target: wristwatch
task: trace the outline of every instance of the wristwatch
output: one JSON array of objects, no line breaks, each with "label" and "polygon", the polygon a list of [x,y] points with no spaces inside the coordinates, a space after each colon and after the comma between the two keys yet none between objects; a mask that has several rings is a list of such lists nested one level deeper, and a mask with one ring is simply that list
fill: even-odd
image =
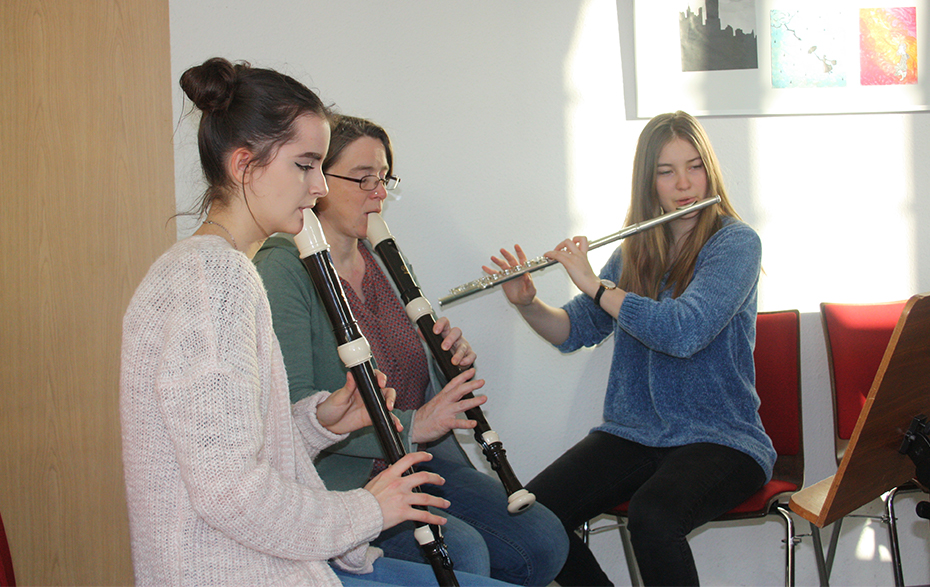
[{"label": "wristwatch", "polygon": [[617,288],[617,285],[611,281],[604,279],[600,279],[600,285],[594,297],[594,301],[597,306],[600,307],[600,302],[601,298],[605,291],[615,289]]}]

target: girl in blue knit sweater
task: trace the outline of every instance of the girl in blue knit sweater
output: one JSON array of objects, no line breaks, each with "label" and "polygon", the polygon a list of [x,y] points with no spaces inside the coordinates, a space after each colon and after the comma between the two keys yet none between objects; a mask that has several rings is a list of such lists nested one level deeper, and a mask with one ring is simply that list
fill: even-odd
[{"label": "girl in blue knit sweater", "polygon": [[[761,243],[755,231],[740,221],[725,192],[720,168],[705,132],[695,118],[681,111],[654,117],[642,131],[635,154],[631,205],[625,223],[634,224],[717,194],[721,202],[625,239],[597,275],[587,259],[588,241],[584,236],[565,240],[545,255],[561,263],[582,293],[558,309],[538,299],[530,274],[502,285],[507,297],[534,330],[565,353],[597,345],[613,334],[615,341],[603,413],[604,422],[526,485],[560,519],[570,538],[569,559],[556,579],[560,585],[611,585],[609,580],[574,529],[621,502],[629,501],[629,529],[641,575],[646,585],[697,585],[699,579],[686,537],[689,532],[745,501],[770,478],[776,454],[759,418],[753,359]],[[502,271],[527,260],[519,245],[491,259]]]}]

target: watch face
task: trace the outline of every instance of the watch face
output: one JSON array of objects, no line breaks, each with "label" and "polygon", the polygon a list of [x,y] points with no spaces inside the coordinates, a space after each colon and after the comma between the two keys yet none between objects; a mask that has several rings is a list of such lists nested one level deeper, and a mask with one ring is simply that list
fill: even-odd
[{"label": "watch face", "polygon": [[614,289],[618,286],[617,285],[611,281],[605,279],[601,279],[600,282],[605,288],[610,289]]}]

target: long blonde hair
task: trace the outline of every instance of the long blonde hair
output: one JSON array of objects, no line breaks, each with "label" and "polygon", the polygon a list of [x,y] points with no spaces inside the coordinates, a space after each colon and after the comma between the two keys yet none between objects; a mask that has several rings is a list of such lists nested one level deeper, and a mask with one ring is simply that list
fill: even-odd
[{"label": "long blonde hair", "polygon": [[[696,225],[683,243],[674,259],[669,258],[673,242],[672,233],[668,223],[629,237],[621,243],[623,265],[619,285],[624,290],[655,299],[666,289],[674,288],[672,297],[679,297],[691,282],[698,254],[708,239],[722,227],[724,216],[739,218],[727,197],[719,164],[705,131],[694,117],[681,111],[659,115],[650,120],[640,135],[634,159],[631,204],[625,222],[627,226],[653,218],[663,213],[656,188],[657,162],[661,150],[673,139],[681,139],[690,143],[701,156],[707,176],[707,196],[720,195],[721,202],[700,211]],[[667,272],[668,278],[663,288],[662,281]]]}]

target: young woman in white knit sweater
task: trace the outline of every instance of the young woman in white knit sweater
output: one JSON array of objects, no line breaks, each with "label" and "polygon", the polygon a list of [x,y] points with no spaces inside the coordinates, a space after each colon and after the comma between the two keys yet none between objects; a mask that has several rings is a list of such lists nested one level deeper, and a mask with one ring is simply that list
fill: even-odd
[{"label": "young woman in white knit sweater", "polygon": [[[302,211],[328,192],[320,166],[328,148],[330,132],[327,110],[313,92],[286,75],[216,58],[185,71],[179,83],[202,114],[198,136],[201,161],[208,185],[200,210],[207,217],[193,236],[177,243],[155,262],[133,297],[125,316],[121,365],[121,414],[124,463],[135,575],[137,585],[418,585],[436,582],[429,566],[380,558],[381,551],[367,544],[382,531],[408,519],[440,525],[446,520],[412,505],[448,507],[448,501],[412,490],[423,483],[442,484],[440,476],[424,472],[402,477],[407,467],[430,458],[427,453],[411,453],[373,479],[364,488],[345,492],[327,491],[311,463],[316,453],[370,422],[351,377],[334,393],[320,392],[291,407],[286,375],[263,284],[250,260],[267,236],[276,232],[297,233],[302,227]],[[459,573],[461,584],[495,584]],[[394,391],[384,388],[390,406]]]}]

